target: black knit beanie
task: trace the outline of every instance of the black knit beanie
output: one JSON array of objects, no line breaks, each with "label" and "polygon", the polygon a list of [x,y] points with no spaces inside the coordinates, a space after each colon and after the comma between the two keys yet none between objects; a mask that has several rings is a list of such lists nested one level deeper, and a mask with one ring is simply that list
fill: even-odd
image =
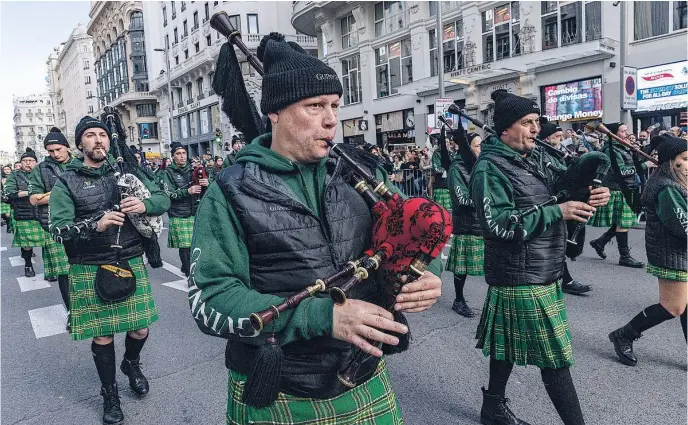
[{"label": "black knit beanie", "polygon": [[261,110],[263,114],[276,112],[285,107],[306,98],[322,95],[336,94],[341,97],[343,90],[338,76],[334,70],[318,59],[295,49],[289,43],[265,36],[257,50],[258,59],[262,61],[265,73],[262,82]]},{"label": "black knit beanie", "polygon": [[527,115],[535,113],[540,116],[540,109],[537,103],[527,98],[511,94],[506,89],[499,89],[490,94],[495,103],[494,112],[494,125],[496,133],[498,137],[515,122]]},{"label": "black knit beanie", "polygon": [[34,160],[38,160],[37,159],[35,152],[29,147],[27,147],[25,153],[22,154],[20,158],[20,160],[22,160],[26,158],[33,158]]},{"label": "black knit beanie", "polygon": [[473,140],[477,137],[482,137],[477,133],[475,133],[471,132],[467,134],[467,139],[466,139],[469,145],[471,144]]},{"label": "black knit beanie", "polygon": [[100,128],[106,131],[110,139],[111,137],[110,132],[106,125],[101,121],[95,118],[88,116],[84,116],[79,122],[76,127],[75,132],[75,143],[77,148],[81,151],[81,138],[83,134],[87,129],[92,128]]},{"label": "black knit beanie", "polygon": [[541,129],[538,135],[539,139],[544,139],[559,131],[563,130],[560,127],[553,123],[548,121],[547,117],[542,116],[540,119],[540,123]]},{"label": "black knit beanie", "polygon": [[613,134],[616,135],[621,125],[623,125],[622,123],[618,122],[614,123],[610,123],[606,124],[603,125]]},{"label": "black knit beanie", "polygon": [[674,158],[678,155],[688,150],[688,143],[686,140],[667,134],[654,137],[653,140],[659,139],[657,149],[658,157],[660,164],[664,163]]},{"label": "black knit beanie", "polygon": [[69,144],[67,140],[58,127],[52,127],[49,132],[46,136],[44,140],[44,148],[48,149],[47,146],[53,144],[57,144],[62,145],[69,148]]},{"label": "black knit beanie", "polygon": [[174,154],[177,150],[182,149],[186,151],[186,149],[181,143],[177,142],[173,142],[170,146],[171,155],[175,155]]}]

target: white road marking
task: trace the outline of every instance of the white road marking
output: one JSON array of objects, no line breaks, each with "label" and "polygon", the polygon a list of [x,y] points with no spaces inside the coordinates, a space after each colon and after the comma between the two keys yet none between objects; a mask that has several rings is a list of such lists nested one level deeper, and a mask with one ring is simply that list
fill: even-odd
[{"label": "white road marking", "polygon": [[23,258],[20,256],[15,256],[13,257],[9,257],[10,262],[12,267],[23,266],[25,262]]},{"label": "white road marking", "polygon": [[44,274],[40,273],[35,275],[37,276],[31,278],[22,276],[16,278],[20,286],[21,292],[25,292],[30,291],[47,288],[51,288],[50,282],[44,280]]},{"label": "white road marking", "polygon": [[3,251],[7,250],[7,247],[0,247],[0,252]]},{"label": "white road marking", "polygon": [[188,293],[189,291],[188,285],[188,281],[185,279],[169,282],[162,284],[162,286],[166,286],[175,289]]},{"label": "white road marking", "polygon": [[65,324],[66,326],[67,312],[65,308],[62,304],[58,304],[52,306],[30,310],[28,312],[36,339],[64,333],[66,333]]},{"label": "white road marking", "polygon": [[186,280],[186,278],[179,268],[171,264],[164,261],[163,262],[163,268],[168,271],[185,280]]}]

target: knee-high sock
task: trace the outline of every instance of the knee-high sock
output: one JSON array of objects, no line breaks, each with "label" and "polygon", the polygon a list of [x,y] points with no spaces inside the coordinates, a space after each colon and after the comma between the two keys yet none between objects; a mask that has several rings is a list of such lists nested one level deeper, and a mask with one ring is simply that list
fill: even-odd
[{"label": "knee-high sock", "polygon": [[66,274],[58,276],[58,284],[61,295],[66,308],[69,310],[69,275]]},{"label": "knee-high sock", "polygon": [[571,376],[569,368],[561,368],[557,369],[549,368],[542,368],[541,375],[547,392],[564,425],[584,425],[584,420],[579,401]]},{"label": "knee-high sock", "polygon": [[513,363],[501,360],[497,360],[490,356],[489,376],[488,393],[504,397],[507,383],[513,368]]},{"label": "knee-high sock", "polygon": [[573,279],[569,271],[567,262],[565,260],[564,269],[563,282],[566,283],[572,282],[573,280]]},{"label": "knee-high sock", "polygon": [[125,350],[124,357],[128,360],[134,360],[138,359],[141,351],[148,337],[148,333],[144,338],[140,339],[136,339],[131,336],[127,333],[125,340]]},{"label": "knee-high sock", "polygon": [[182,263],[182,267],[181,270],[186,273],[190,272],[189,271],[190,263],[190,248],[180,248],[179,251],[179,257]]},{"label": "knee-high sock", "polygon": [[91,347],[95,364],[102,386],[109,386],[114,384],[116,380],[116,373],[115,354],[114,341],[104,345],[100,345],[93,341]]},{"label": "knee-high sock", "polygon": [[458,300],[464,300],[463,290],[467,276],[467,275],[463,274],[465,275],[454,275],[454,279],[455,295],[456,293],[455,299]]},{"label": "knee-high sock", "polygon": [[688,308],[680,315],[680,320],[682,328],[686,342],[688,342],[687,325],[687,318]]},{"label": "knee-high sock", "polygon": [[674,317],[671,313],[666,310],[660,303],[649,306],[635,316],[629,323],[632,328],[639,334],[661,323]]},{"label": "knee-high sock", "polygon": [[32,266],[32,262],[33,248],[21,248],[21,256],[25,261],[25,267],[30,267]]}]

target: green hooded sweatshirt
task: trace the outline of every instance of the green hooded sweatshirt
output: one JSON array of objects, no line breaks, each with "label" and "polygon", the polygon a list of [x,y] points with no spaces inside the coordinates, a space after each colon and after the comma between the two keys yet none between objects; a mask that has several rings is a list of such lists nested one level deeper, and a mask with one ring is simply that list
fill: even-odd
[{"label": "green hooded sweatshirt", "polygon": [[[75,223],[75,206],[70,194],[69,190],[60,179],[52,189],[49,203],[50,209],[50,228],[51,233],[55,227],[62,227]],[[164,214],[170,208],[170,201],[167,195],[162,191],[158,185],[151,181],[142,173],[137,173],[137,177],[143,182],[151,194],[150,198],[143,200],[146,210],[146,215],[155,216]],[[75,158],[66,166],[66,171],[73,170],[80,174],[94,178],[98,178],[112,174],[111,169],[106,163],[96,169],[85,165],[82,158]],[[113,164],[116,160],[110,154],[110,160]]]},{"label": "green hooded sweatshirt", "polygon": [[[251,287],[249,264],[250,258],[240,223],[234,211],[217,183],[211,183],[198,209],[191,252],[191,275],[189,279],[189,301],[193,316],[204,332],[223,337],[254,337],[259,334],[253,331],[248,321],[249,315],[281,303],[285,299],[275,295],[259,293]],[[237,154],[237,163],[255,163],[262,169],[280,176],[298,197],[297,201],[307,206],[322,220],[326,171],[326,158],[314,164],[297,164],[268,148],[273,136],[269,133],[255,139]],[[281,344],[285,345],[294,341],[332,334],[333,301],[328,297],[312,297],[303,301],[295,308],[282,312],[267,329],[276,333]],[[442,270],[439,259],[431,264],[430,271],[439,276]],[[378,167],[377,177],[390,186],[388,175]]]},{"label": "green hooded sweatshirt", "polygon": [[[510,182],[497,166],[485,158],[485,154],[491,153],[521,161],[525,160],[521,154],[512,149],[492,135],[481,144],[481,153],[473,169],[470,183],[473,202],[484,234],[490,234],[494,237],[505,240],[513,239],[513,225],[508,218],[517,211],[514,201],[514,190]],[[524,240],[527,241],[535,239],[544,233],[555,222],[563,219],[562,211],[558,205],[551,205],[539,209],[535,212],[524,217],[522,222],[525,233]],[[526,155],[532,162],[539,163],[539,149]]]},{"label": "green hooded sweatshirt", "polygon": [[450,191],[454,208],[461,206],[466,206],[473,207],[473,202],[468,185],[463,176],[458,166],[459,164],[463,164],[463,159],[460,154],[456,154],[450,165],[448,172],[447,180],[448,188]]},{"label": "green hooded sweatshirt", "polygon": [[180,167],[172,162],[168,166],[160,175],[159,177],[162,188],[171,200],[180,200],[188,196],[193,196],[187,191],[191,185],[181,188],[177,188],[172,178],[168,169],[174,170],[178,170],[182,172],[187,172],[190,168],[189,162],[186,163],[184,167]]}]

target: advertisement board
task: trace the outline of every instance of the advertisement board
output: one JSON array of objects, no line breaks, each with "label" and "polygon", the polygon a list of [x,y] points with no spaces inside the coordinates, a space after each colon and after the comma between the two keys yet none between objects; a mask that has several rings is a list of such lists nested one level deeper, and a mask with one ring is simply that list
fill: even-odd
[{"label": "advertisement board", "polygon": [[601,118],[603,114],[602,101],[602,77],[596,77],[587,79],[579,80],[541,87],[542,112],[550,121],[573,121],[597,119]]},{"label": "advertisement board", "polygon": [[688,61],[683,61],[646,68],[638,68],[637,73],[637,111],[648,111],[663,110],[688,107]]}]

